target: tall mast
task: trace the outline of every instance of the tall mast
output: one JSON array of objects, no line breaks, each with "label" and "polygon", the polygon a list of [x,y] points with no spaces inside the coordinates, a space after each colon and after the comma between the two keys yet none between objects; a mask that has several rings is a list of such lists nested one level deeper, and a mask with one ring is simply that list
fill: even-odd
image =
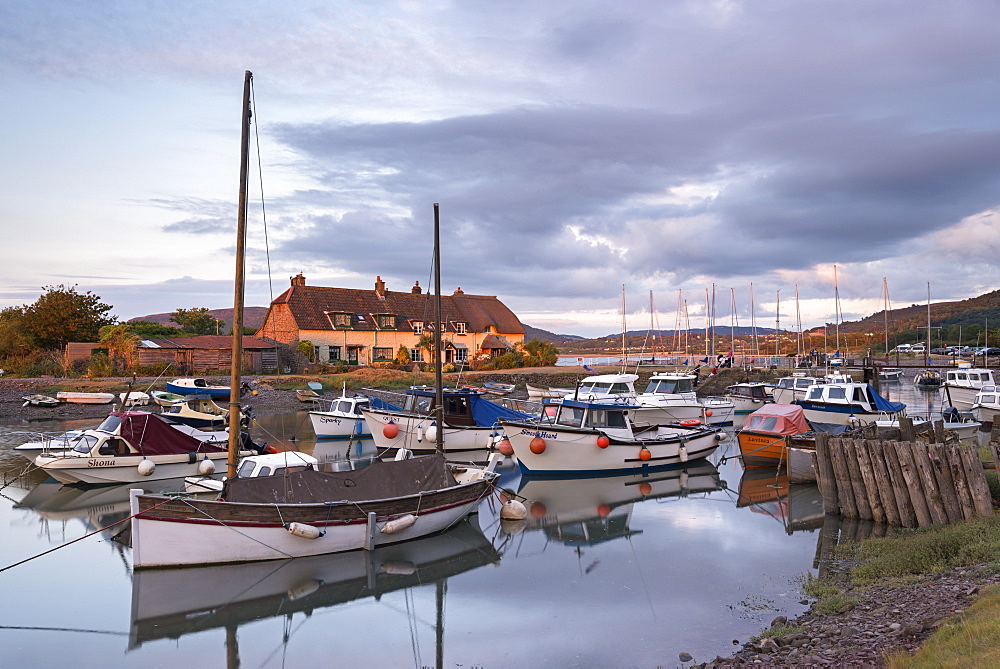
[{"label": "tall mast", "polygon": [[840,313],[839,290],[837,275],[837,267],[835,263],[834,268],[835,300],[835,315],[836,337],[836,353],[840,354],[840,333],[839,329],[840,321]]},{"label": "tall mast", "polygon": [[799,291],[796,283],[795,288],[796,320],[797,338],[797,356],[801,357],[803,354],[803,337],[799,296]]},{"label": "tall mast", "polygon": [[888,301],[887,279],[884,276],[883,281],[884,311],[885,349],[886,358],[888,357],[889,351],[889,336],[888,313],[889,312]]},{"label": "tall mast", "polygon": [[443,396],[442,357],[442,323],[441,300],[440,263],[439,216],[439,203],[434,203],[433,207],[434,215],[433,254],[435,299],[434,304],[434,316],[435,320],[434,335],[435,359],[435,420],[437,425],[436,436],[436,449],[443,454],[444,448]]},{"label": "tall mast", "polygon": [[925,355],[925,367],[929,365],[930,347],[931,349],[931,329],[930,306],[930,283],[928,280],[927,285],[927,316],[926,345],[924,353]]},{"label": "tall mast", "polygon": [[775,357],[779,357],[780,353],[780,288],[776,292],[776,315],[775,338]]},{"label": "tall mast", "polygon": [[622,325],[622,350],[621,373],[625,373],[627,365],[627,347],[626,334],[627,330],[625,310],[626,309],[625,292],[625,283],[622,284],[621,303]]},{"label": "tall mast", "polygon": [[236,475],[238,455],[240,448],[240,424],[241,412],[239,404],[242,366],[242,353],[245,249],[248,178],[248,159],[251,115],[250,96],[252,74],[248,69],[245,73],[242,107],[241,154],[237,227],[236,262],[234,288],[234,304],[232,330],[232,350],[230,384],[228,452],[227,466],[228,476],[233,479]]},{"label": "tall mast", "polygon": [[755,302],[752,282],[750,282],[750,292],[751,314],[751,324],[754,349],[754,355],[759,358],[760,355],[760,348],[755,316]]}]

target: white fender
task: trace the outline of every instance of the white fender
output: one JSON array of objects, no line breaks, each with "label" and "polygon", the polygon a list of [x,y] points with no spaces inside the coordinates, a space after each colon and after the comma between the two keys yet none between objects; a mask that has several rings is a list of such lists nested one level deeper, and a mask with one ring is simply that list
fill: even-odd
[{"label": "white fender", "polygon": [[149,476],[153,474],[155,470],[155,465],[152,461],[147,458],[143,458],[140,462],[137,468],[138,473],[142,476]]},{"label": "white fender", "polygon": [[428,426],[424,434],[425,438],[429,441],[436,441],[437,435],[437,425],[433,423],[429,426]]},{"label": "white fender", "polygon": [[287,596],[290,601],[295,601],[312,594],[318,590],[322,585],[322,581],[315,579],[309,579],[293,587],[287,591]]},{"label": "white fender", "polygon": [[292,522],[285,525],[286,530],[291,534],[298,537],[309,539],[317,539],[324,534],[319,528],[305,524],[296,522]]},{"label": "white fender", "polygon": [[501,506],[500,514],[500,518],[504,520],[521,520],[526,518],[527,512],[525,505],[517,500],[510,500]]},{"label": "white fender", "polygon": [[417,519],[416,515],[410,514],[405,515],[385,523],[381,528],[381,533],[389,535],[404,530],[414,525]]},{"label": "white fender", "polygon": [[205,476],[209,476],[215,473],[216,469],[214,462],[206,456],[199,464],[197,468],[198,474]]},{"label": "white fender", "polygon": [[415,564],[411,562],[398,560],[394,561],[390,560],[382,563],[380,566],[380,571],[387,574],[400,575],[410,575],[416,573],[417,569]]},{"label": "white fender", "polygon": [[678,447],[678,455],[681,462],[688,462],[688,454],[685,446],[683,444]]}]

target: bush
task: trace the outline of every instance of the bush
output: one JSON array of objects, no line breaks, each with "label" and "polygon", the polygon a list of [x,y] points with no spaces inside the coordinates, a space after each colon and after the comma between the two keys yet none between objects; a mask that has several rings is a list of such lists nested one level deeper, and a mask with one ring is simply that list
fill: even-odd
[{"label": "bush", "polygon": [[92,377],[107,377],[112,376],[112,367],[111,362],[107,354],[102,352],[91,355],[87,367],[87,374]]}]

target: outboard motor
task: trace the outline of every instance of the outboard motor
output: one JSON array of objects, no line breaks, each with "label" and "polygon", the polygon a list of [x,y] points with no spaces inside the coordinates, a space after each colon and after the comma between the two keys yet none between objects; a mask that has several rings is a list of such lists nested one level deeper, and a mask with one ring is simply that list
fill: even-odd
[{"label": "outboard motor", "polygon": [[950,406],[945,408],[942,412],[942,417],[945,422],[955,422],[953,423],[961,422],[961,416],[958,409],[954,406]]}]

